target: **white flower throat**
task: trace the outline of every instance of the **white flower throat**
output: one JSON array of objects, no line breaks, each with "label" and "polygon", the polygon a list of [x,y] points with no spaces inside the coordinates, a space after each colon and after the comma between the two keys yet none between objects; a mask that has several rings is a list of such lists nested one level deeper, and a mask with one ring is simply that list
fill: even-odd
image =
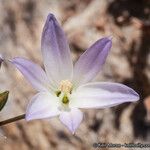
[{"label": "white flower throat", "polygon": [[69,97],[72,91],[73,85],[69,80],[62,80],[59,85],[59,88],[57,92],[56,90],[56,96],[60,98],[63,105],[64,104],[69,104]]},{"label": "white flower throat", "polygon": [[67,93],[71,93],[72,89],[72,85],[73,86],[71,82],[68,80],[62,80],[60,83],[59,90],[62,92]]}]

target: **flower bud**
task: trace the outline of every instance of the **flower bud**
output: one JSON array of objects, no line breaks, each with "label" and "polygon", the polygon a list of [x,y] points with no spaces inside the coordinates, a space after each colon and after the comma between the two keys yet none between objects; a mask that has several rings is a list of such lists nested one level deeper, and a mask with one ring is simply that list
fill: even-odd
[{"label": "flower bud", "polygon": [[4,60],[2,55],[0,53],[0,68],[1,66],[1,65]]},{"label": "flower bud", "polygon": [[5,91],[5,92],[0,93],[0,112],[2,110],[6,103],[8,99],[9,91]]}]

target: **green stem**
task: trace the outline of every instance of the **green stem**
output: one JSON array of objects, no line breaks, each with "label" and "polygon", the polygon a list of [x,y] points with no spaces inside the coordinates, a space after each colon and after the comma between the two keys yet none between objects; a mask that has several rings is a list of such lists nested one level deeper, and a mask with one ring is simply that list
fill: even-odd
[{"label": "green stem", "polygon": [[10,123],[15,122],[19,120],[25,119],[25,114],[21,114],[23,115],[20,115],[16,117],[5,120],[0,122],[0,126],[2,126]]}]

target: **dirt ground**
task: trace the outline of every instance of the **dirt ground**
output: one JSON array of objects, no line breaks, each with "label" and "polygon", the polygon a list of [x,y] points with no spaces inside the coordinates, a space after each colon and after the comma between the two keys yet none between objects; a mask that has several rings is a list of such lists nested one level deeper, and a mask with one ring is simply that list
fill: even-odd
[{"label": "dirt ground", "polygon": [[[59,122],[58,118],[47,120],[37,120],[29,122],[22,120],[0,128],[4,135],[0,135],[0,150],[67,150],[92,150],[95,142],[122,144],[127,143],[150,143],[150,71],[150,0],[61,0],[0,0],[0,52],[8,58],[12,58],[16,56],[21,56],[32,60],[43,66],[40,48],[41,32],[47,16],[49,12],[53,13],[62,25],[68,38],[72,54],[72,58],[75,62],[80,55],[93,43],[98,39],[105,36],[113,36],[113,46],[103,69],[96,79],[99,81],[110,81],[122,83],[131,87],[140,94],[140,101],[133,103],[126,103],[110,109],[84,110],[85,114],[84,120],[77,131],[75,136],[71,135],[65,127]],[[24,113],[28,102],[32,96],[36,93],[30,85],[18,71],[11,65],[7,63],[2,66],[0,73],[0,91],[10,90],[10,96],[7,105],[0,115],[0,120],[13,117]],[[132,148],[119,148],[120,150],[125,149],[129,150]],[[114,148],[102,148],[105,150]]]}]

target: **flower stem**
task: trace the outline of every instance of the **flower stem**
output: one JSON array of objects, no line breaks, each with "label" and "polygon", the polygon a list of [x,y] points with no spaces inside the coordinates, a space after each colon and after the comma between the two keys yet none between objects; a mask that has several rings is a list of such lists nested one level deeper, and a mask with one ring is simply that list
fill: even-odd
[{"label": "flower stem", "polygon": [[8,119],[0,122],[0,126],[2,126],[10,123],[15,122],[19,120],[25,119],[25,114],[24,114],[17,116],[13,118]]}]

